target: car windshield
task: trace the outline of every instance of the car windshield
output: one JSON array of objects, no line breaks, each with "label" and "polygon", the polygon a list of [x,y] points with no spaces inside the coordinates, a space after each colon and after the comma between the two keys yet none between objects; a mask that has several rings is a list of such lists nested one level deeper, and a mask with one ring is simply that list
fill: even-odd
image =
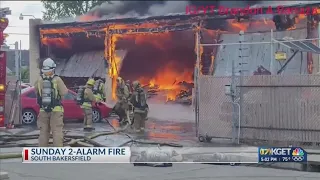
[{"label": "car windshield", "polygon": [[21,89],[21,94],[22,94],[28,91],[32,88],[34,87],[26,87],[28,88]]}]

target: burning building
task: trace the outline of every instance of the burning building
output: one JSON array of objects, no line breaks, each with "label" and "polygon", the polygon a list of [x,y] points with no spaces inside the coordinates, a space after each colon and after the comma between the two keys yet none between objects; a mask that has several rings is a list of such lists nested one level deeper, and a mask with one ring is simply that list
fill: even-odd
[{"label": "burning building", "polygon": [[[119,76],[132,81],[139,79],[144,86],[149,88],[150,95],[155,94],[160,95],[159,91],[163,92],[165,100],[174,100],[180,97],[190,96],[194,77],[194,68],[196,64],[197,55],[200,56],[200,73],[204,75],[229,75],[230,69],[230,63],[228,59],[237,59],[239,46],[215,46],[201,47],[198,55],[196,51],[196,33],[200,34],[202,44],[213,44],[237,42],[239,31],[244,31],[246,35],[246,41],[270,41],[270,29],[274,29],[276,38],[280,39],[287,36],[297,39],[313,38],[318,35],[311,34],[313,23],[307,23],[307,15],[291,16],[281,15],[277,16],[271,15],[259,15],[250,17],[233,14],[221,15],[212,12],[208,14],[200,13],[191,15],[181,14],[174,14],[162,16],[131,18],[118,18],[99,20],[95,17],[86,15],[81,17],[80,22],[47,24],[35,23],[39,20],[30,20],[30,53],[31,59],[40,59],[50,56],[57,61],[57,72],[65,81],[69,88],[84,84],[87,77],[98,76],[105,78],[111,94],[114,98],[115,78]],[[266,49],[271,46],[267,44],[258,48],[252,46],[249,52],[248,72],[255,75],[259,70],[270,71],[270,52],[267,57]],[[298,73],[310,73],[314,62],[306,53],[301,55],[305,57],[306,63],[296,60],[291,61],[302,64]],[[32,70],[38,68],[39,61],[30,65],[31,70],[31,82],[33,82],[39,71]],[[288,54],[293,53],[288,49]],[[274,47],[281,49],[282,47]]]}]

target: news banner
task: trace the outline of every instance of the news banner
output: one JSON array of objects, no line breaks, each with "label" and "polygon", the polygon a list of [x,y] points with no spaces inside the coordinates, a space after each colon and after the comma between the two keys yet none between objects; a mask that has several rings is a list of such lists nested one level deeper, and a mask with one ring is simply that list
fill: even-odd
[{"label": "news banner", "polygon": [[[22,155],[22,162],[25,163],[135,163],[139,162],[141,163],[160,162],[164,163],[169,162],[188,162],[199,163],[203,162],[220,163],[252,163],[275,162],[307,162],[307,152],[301,148],[297,147],[261,147],[257,148],[258,152],[239,152],[235,146],[234,152],[217,152],[217,150],[213,148],[160,148],[162,149],[151,147],[107,147],[103,148],[93,147],[48,147],[44,148],[36,147],[31,147],[29,148],[23,148]],[[255,157],[249,162],[242,162],[244,156],[250,154],[250,157]],[[190,155],[195,154],[194,157],[201,158],[197,160],[191,157],[190,161]],[[189,157],[189,160],[188,160],[184,157]],[[240,157],[238,161],[236,157]],[[207,159],[202,158],[207,156]],[[253,153],[256,156],[252,156]]]}]

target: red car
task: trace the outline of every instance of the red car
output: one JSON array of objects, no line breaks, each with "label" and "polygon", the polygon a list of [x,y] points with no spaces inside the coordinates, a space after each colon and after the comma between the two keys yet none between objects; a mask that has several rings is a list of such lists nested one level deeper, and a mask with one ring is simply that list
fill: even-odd
[{"label": "red car", "polygon": [[[22,113],[22,123],[25,124],[34,124],[37,120],[37,116],[39,113],[40,108],[37,102],[35,88],[33,87],[29,87],[21,90]],[[64,109],[64,119],[66,119],[71,120],[69,119],[78,120],[83,120],[84,116],[84,115],[80,106],[76,103],[75,99],[76,97],[76,93],[70,90],[68,90],[68,92],[65,96],[62,102]],[[99,122],[104,118],[108,117],[112,110],[112,108],[106,107],[104,104],[98,105],[93,104],[93,121],[94,123]]]},{"label": "red car", "polygon": [[24,88],[32,87],[32,85],[28,83],[21,83],[21,89],[26,89]]}]

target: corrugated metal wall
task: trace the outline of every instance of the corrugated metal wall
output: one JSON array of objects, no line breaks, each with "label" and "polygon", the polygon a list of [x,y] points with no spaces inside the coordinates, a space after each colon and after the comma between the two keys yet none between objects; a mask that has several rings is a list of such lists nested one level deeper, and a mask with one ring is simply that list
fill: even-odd
[{"label": "corrugated metal wall", "polygon": [[[241,106],[240,130],[238,125],[239,117],[238,109],[233,109],[230,96],[225,95],[225,85],[231,84],[231,77],[200,76],[199,81],[200,91],[199,108],[199,134],[203,136],[206,135],[215,137],[232,138],[237,138],[239,134],[241,140],[273,141],[295,143],[308,142],[320,142],[320,76],[316,75],[294,75],[288,76],[272,75],[257,75],[255,76],[244,76],[241,88],[239,85],[239,79],[236,80],[237,90],[237,96],[235,101]],[[233,124],[237,124],[234,130],[235,134],[232,134]]]},{"label": "corrugated metal wall", "polygon": [[106,71],[105,61],[106,61],[104,57],[104,52],[103,50],[101,51],[94,51],[79,53],[74,54],[70,59],[58,65],[59,66],[56,71],[57,74],[61,76],[68,77],[90,77],[94,75],[100,76],[101,77],[105,77]]},{"label": "corrugated metal wall", "polygon": [[[247,64],[243,65],[241,68],[247,71],[243,74],[249,75],[253,75],[253,72],[257,70],[258,66],[262,66],[270,71],[270,67],[271,53],[270,44],[254,44],[250,45],[243,45],[243,49],[242,56],[247,56],[244,58]],[[221,45],[216,56],[215,63],[215,71],[214,75],[219,76],[230,76],[232,72],[232,61],[235,60],[236,64],[240,62],[239,57],[240,56],[239,45],[226,45],[228,46]],[[282,74],[307,74],[307,62],[306,53],[303,53],[303,57],[301,61],[301,55],[298,53],[292,60]],[[291,37],[295,39],[305,39],[307,31],[306,29],[295,29],[297,30],[284,31],[280,31],[274,32],[273,39],[281,39],[285,37]],[[264,32],[262,33],[245,33],[245,42],[271,42],[271,32]],[[239,40],[239,34],[222,34],[220,40],[223,40],[222,44],[238,42]],[[287,53],[287,57],[290,57],[293,53],[290,49],[279,44],[275,44],[273,48],[274,52],[279,51],[283,51]],[[275,69],[279,70],[284,63],[278,62],[280,63],[275,64]],[[235,67],[235,72],[238,72],[240,70],[240,66]]]}]

